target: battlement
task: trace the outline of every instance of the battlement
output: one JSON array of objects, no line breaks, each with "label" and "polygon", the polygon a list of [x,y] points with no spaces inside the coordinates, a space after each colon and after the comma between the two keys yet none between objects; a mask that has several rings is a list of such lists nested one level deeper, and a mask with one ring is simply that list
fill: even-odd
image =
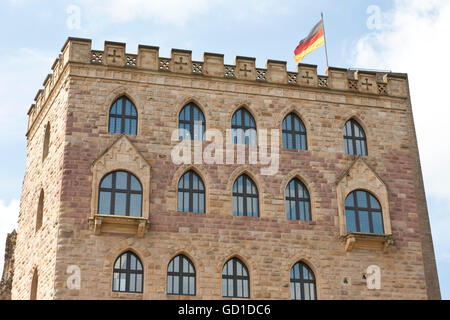
[{"label": "battlement", "polygon": [[236,56],[234,65],[225,65],[224,60],[224,55],[215,53],[203,53],[203,61],[193,61],[191,50],[172,49],[170,58],[159,57],[159,47],[143,45],[139,45],[137,54],[126,54],[126,43],[106,41],[103,51],[91,49],[92,42],[90,39],[74,38],[68,38],[55,62],[52,67],[53,73],[48,75],[43,83],[44,89],[39,90],[29,111],[29,129],[58,81],[65,67],[69,63],[89,64],[93,66],[115,67],[169,73],[191,75],[239,81],[285,85],[292,88],[346,91],[359,94],[367,94],[377,96],[386,96],[406,98],[408,94],[406,74],[386,72],[377,72],[329,67],[324,75],[318,75],[316,65],[298,64],[296,72],[288,72],[285,61],[266,60],[266,68],[256,68],[256,58]]}]

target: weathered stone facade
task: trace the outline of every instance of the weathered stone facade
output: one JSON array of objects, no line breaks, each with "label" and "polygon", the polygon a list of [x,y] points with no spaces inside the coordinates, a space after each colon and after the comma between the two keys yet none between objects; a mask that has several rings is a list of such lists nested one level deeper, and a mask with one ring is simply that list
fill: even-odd
[{"label": "weathered stone facade", "polygon": [[7,235],[5,250],[4,264],[3,273],[0,284],[0,300],[11,300],[11,293],[14,271],[14,253],[16,245],[17,234],[15,230],[12,233]]},{"label": "weathered stone facade", "polygon": [[[140,46],[137,55],[127,54],[123,43],[106,42],[104,51],[92,51],[90,40],[69,38],[53,67],[54,74],[47,78],[29,113],[27,164],[22,196],[12,297],[18,299],[30,299],[33,276],[37,282],[37,299],[222,299],[222,267],[230,257],[239,257],[249,268],[251,299],[290,299],[289,274],[291,267],[300,260],[307,263],[316,275],[318,299],[440,299],[440,294],[406,74],[351,72],[345,69],[329,68],[327,76],[318,76],[316,66],[299,64],[298,72],[286,72],[286,62],[268,60],[266,69],[256,69],[254,58],[238,57],[234,66],[224,65],[223,55],[205,53],[203,62],[192,61],[190,51],[173,50],[171,59],[160,58],[158,47]],[[307,130],[308,151],[280,150],[280,170],[273,176],[260,175],[261,165],[174,165],[171,159],[171,151],[178,142],[171,140],[172,132],[177,129],[179,111],[189,102],[195,102],[205,115],[206,129],[218,129],[223,133],[230,128],[232,114],[244,105],[256,120],[258,129],[280,129],[284,117],[293,111],[301,118]],[[142,219],[99,217],[97,210],[98,182],[105,174],[116,169],[129,170],[142,181],[144,192]],[[354,188],[369,190],[378,197],[382,205],[386,235],[373,238],[346,234],[343,199]],[[131,249],[144,264],[144,289],[142,294],[112,293],[112,275],[115,258]],[[197,291],[195,297],[167,296],[166,289],[167,265],[180,252],[191,259],[197,271]],[[180,177],[191,168],[203,178],[206,189],[206,214],[177,213],[177,188]],[[233,182],[243,173],[247,173],[256,183],[259,192],[260,218],[233,217],[232,200]],[[108,132],[109,111],[112,103],[123,94],[133,101],[138,111],[137,135],[122,136]],[[286,220],[285,187],[296,176],[308,188],[311,197],[312,221],[290,221]],[[342,133],[346,120],[357,119],[366,132],[369,156],[358,158],[345,154]],[[382,273],[382,290],[368,290],[363,275],[369,265],[379,265]],[[79,290],[67,285],[70,275],[66,270],[73,265],[80,267],[81,285]],[[44,193],[42,228],[35,229],[39,199],[42,189]],[[49,155],[42,159],[45,130],[50,125]]]}]

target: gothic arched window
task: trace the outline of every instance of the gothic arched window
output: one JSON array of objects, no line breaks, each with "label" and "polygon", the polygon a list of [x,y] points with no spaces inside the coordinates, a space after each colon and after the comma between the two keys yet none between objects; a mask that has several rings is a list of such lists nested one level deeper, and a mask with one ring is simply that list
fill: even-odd
[{"label": "gothic arched window", "polygon": [[205,119],[204,115],[198,106],[193,103],[189,103],[182,109],[179,115],[179,130],[180,128],[179,137],[180,140],[187,140],[204,141],[205,129]]},{"label": "gothic arched window", "polygon": [[205,188],[202,179],[195,172],[191,170],[182,176],[179,182],[178,189],[178,212],[205,213]]},{"label": "gothic arched window", "polygon": [[34,271],[33,275],[32,280],[30,291],[30,300],[37,300],[38,298],[38,293],[39,279],[37,267]]},{"label": "gothic arched window", "polygon": [[43,148],[42,161],[44,161],[48,155],[49,151],[50,143],[50,127],[51,129],[50,123],[48,123],[45,130],[44,140],[43,144]]},{"label": "gothic arched window", "polygon": [[290,282],[291,300],[317,300],[316,287],[316,283],[314,274],[310,268],[306,264],[299,262],[293,266],[290,272]]},{"label": "gothic arched window", "polygon": [[109,132],[112,133],[120,134],[137,135],[137,118],[138,120],[137,110],[134,104],[125,96],[123,96],[114,102],[110,109],[109,118]]},{"label": "gothic arched window", "polygon": [[352,119],[345,124],[344,130],[345,153],[349,155],[367,156],[368,154],[366,137],[365,133],[363,129],[356,120]]},{"label": "gothic arched window", "polygon": [[258,201],[259,199],[257,187],[251,178],[244,174],[239,177],[235,182],[233,188],[233,215],[238,216],[259,217],[259,205]]},{"label": "gothic arched window", "polygon": [[117,258],[114,264],[113,277],[113,291],[116,292],[143,293],[143,266],[139,258],[132,252],[128,251]]},{"label": "gothic arched window", "polygon": [[38,204],[38,206],[36,218],[36,223],[35,230],[37,231],[42,227],[43,221],[44,203],[44,190],[42,189],[40,193]]},{"label": "gothic arched window", "polygon": [[224,265],[222,273],[222,291],[223,297],[230,298],[250,298],[250,280],[249,273],[247,268],[243,262],[236,258],[232,258]]},{"label": "gothic arched window", "polygon": [[373,195],[366,191],[358,190],[349,194],[346,200],[345,207],[347,228],[347,232],[369,233],[380,234],[384,234],[383,214],[381,206],[378,200]]},{"label": "gothic arched window", "polygon": [[283,148],[287,149],[302,150],[307,150],[306,130],[304,125],[300,118],[294,113],[290,113],[284,120],[282,126],[283,144]]},{"label": "gothic arched window", "polygon": [[128,172],[122,171],[116,171],[105,176],[100,182],[99,193],[98,214],[103,215],[112,215],[123,216],[142,217],[142,194],[143,190],[140,181],[135,176]]},{"label": "gothic arched window", "polygon": [[172,295],[189,295],[193,296],[196,295],[196,274],[194,266],[189,258],[183,255],[179,255],[170,261],[168,268],[167,279],[167,294]]},{"label": "gothic arched window", "polygon": [[288,185],[286,189],[286,211],[288,220],[312,221],[311,214],[310,198],[309,193],[304,184],[297,179],[293,179]]},{"label": "gothic arched window", "polygon": [[256,131],[257,133],[256,123],[253,117],[247,109],[241,108],[235,112],[232,118],[232,139],[234,144],[242,144],[255,146],[257,144],[257,140]]}]

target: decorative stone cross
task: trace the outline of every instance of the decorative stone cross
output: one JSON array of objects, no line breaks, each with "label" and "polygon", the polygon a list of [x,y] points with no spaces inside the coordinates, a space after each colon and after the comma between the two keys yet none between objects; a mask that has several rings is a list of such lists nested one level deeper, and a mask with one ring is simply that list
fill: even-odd
[{"label": "decorative stone cross", "polygon": [[366,90],[369,90],[369,87],[373,86],[370,82],[369,84],[368,78],[365,78],[365,84],[363,81],[362,85],[365,86],[366,86]]},{"label": "decorative stone cross", "polygon": [[120,58],[122,56],[118,55],[117,54],[116,49],[113,49],[113,54],[111,55],[110,53],[108,56],[113,58],[113,62],[115,63],[116,62],[116,58]]},{"label": "decorative stone cross", "polygon": [[307,84],[310,84],[310,80],[314,80],[312,79],[314,78],[309,75],[309,71],[304,72],[306,73],[306,76],[301,77],[304,79],[306,79]]},{"label": "decorative stone cross", "polygon": [[[240,69],[240,71],[245,73],[247,72],[251,73],[251,70],[249,69],[247,69],[247,64],[244,64],[244,68],[242,69]],[[244,75],[246,76],[247,74]]]},{"label": "decorative stone cross", "polygon": [[179,58],[179,62],[175,61],[175,65],[176,64],[180,66],[179,69],[181,70],[183,69],[183,65],[187,66],[189,64],[185,62],[183,62],[183,58],[181,55]]}]

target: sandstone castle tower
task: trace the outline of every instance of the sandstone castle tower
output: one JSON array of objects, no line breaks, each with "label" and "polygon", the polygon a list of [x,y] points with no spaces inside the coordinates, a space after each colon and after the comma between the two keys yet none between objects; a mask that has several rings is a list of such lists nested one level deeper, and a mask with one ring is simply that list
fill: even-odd
[{"label": "sandstone castle tower", "polygon": [[[12,299],[221,299],[225,298],[282,299],[440,299],[440,293],[409,93],[408,79],[405,74],[356,71],[329,67],[326,76],[318,75],[316,65],[299,64],[297,72],[287,72],[285,62],[268,60],[265,70],[256,68],[254,57],[236,57],[234,65],[224,65],[224,55],[205,53],[202,62],[192,61],[190,51],[172,49],[171,58],[160,58],[158,47],[140,46],[137,54],[127,54],[123,43],[105,42],[104,51],[92,50],[90,40],[69,37],[29,112],[27,164],[23,187],[12,286]],[[262,174],[263,163],[206,164],[201,162],[175,164],[171,152],[181,142],[195,141],[206,149],[209,144],[208,131],[225,133],[279,130],[279,164],[276,174]],[[251,149],[251,136],[237,136],[226,143]],[[171,134],[179,127],[188,133],[174,140]]]}]

